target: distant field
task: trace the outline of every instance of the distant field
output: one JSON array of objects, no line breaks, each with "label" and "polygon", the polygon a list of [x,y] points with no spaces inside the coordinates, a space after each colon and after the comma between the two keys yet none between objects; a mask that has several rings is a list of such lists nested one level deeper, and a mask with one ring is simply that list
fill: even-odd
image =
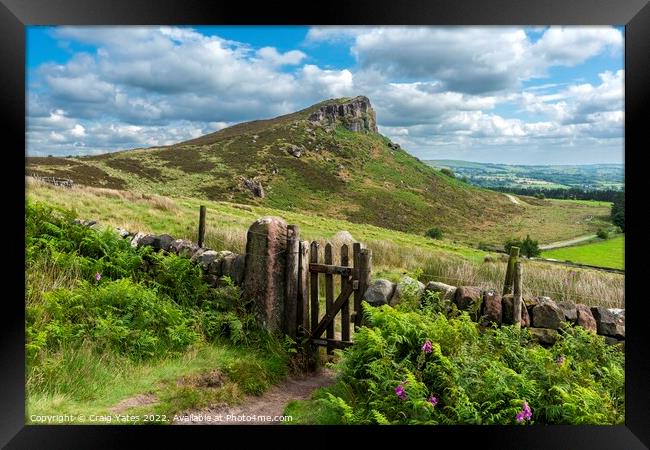
[{"label": "distant field", "polygon": [[578,263],[618,269],[624,269],[624,236],[620,236],[612,239],[568,247],[544,251],[541,256],[545,258],[550,258]]}]

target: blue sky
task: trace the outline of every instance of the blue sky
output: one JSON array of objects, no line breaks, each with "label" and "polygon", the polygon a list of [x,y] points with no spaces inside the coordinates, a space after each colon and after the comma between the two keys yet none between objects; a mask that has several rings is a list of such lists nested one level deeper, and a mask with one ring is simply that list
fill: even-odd
[{"label": "blue sky", "polygon": [[332,97],[367,95],[376,111],[380,131],[421,159],[453,159],[520,164],[558,164],[623,163],[624,81],[623,28],[617,27],[386,27],[219,26],[213,27],[27,27],[27,153],[34,156],[91,154],[169,144],[214,131],[239,122],[282,115]]}]

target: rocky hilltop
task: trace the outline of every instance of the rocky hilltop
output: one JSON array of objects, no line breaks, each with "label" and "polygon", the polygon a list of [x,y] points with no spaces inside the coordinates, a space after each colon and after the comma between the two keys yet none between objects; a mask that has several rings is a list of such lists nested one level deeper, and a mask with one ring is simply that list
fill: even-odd
[{"label": "rocky hilltop", "polygon": [[376,121],[376,116],[368,98],[364,96],[358,96],[347,102],[338,104],[332,103],[321,106],[308,117],[309,122],[321,125],[333,125],[339,122],[348,130],[354,132],[378,132]]}]

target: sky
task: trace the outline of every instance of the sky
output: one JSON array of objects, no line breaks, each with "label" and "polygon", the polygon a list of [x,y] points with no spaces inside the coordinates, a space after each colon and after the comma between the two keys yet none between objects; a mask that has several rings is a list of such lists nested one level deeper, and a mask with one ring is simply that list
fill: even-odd
[{"label": "sky", "polygon": [[420,159],[451,159],[512,164],[569,164],[624,163],[624,31],[622,27],[491,27],[251,26],[176,27],[52,27],[32,26],[27,28],[27,154],[31,156],[96,154],[135,148],[168,145],[215,131],[240,122],[279,116],[330,98],[367,96],[376,112],[379,131]]}]

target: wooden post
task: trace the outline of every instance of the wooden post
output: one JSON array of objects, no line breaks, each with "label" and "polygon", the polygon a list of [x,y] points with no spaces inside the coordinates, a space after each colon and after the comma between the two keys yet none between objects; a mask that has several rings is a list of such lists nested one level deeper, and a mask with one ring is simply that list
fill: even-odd
[{"label": "wooden post", "polygon": [[[311,324],[310,331],[313,332],[317,327],[319,320],[319,286],[318,273],[310,273],[310,283],[311,305],[310,311],[311,317]],[[319,242],[313,241],[310,247],[310,263],[318,263],[319,255]]]},{"label": "wooden post", "polygon": [[517,262],[519,254],[519,247],[512,246],[510,250],[510,256],[508,262],[507,267],[502,295],[513,294],[513,283],[515,267],[515,263]]},{"label": "wooden post", "polygon": [[203,246],[205,234],[205,227],[206,211],[206,207],[203,205],[201,205],[200,208],[199,224],[198,237],[198,245],[201,249]]},{"label": "wooden post", "polygon": [[[359,284],[358,282],[360,298],[362,299],[370,283],[371,272],[372,254],[371,249],[361,249],[359,255]],[[360,327],[363,323],[363,310],[361,306],[355,317],[355,326]]]},{"label": "wooden post", "polygon": [[353,305],[354,309],[353,315],[353,322],[356,329],[359,325],[358,319],[356,318],[360,316],[361,307],[362,295],[359,291],[358,287],[359,281],[359,259],[361,247],[361,243],[353,243],[353,273],[352,280],[354,291]]},{"label": "wooden post", "polygon": [[523,301],[522,296],[522,261],[517,261],[515,265],[514,278],[514,285],[513,308],[513,323],[516,328],[520,328],[521,326],[522,305]]},{"label": "wooden post", "polygon": [[308,288],[309,282],[309,241],[301,241],[299,247],[299,267],[298,290],[298,309],[297,313],[298,331],[298,335],[308,335],[310,327],[309,306],[309,292]]},{"label": "wooden post", "polygon": [[[325,283],[326,305],[326,314],[330,314],[334,301],[334,293],[333,274],[325,274]],[[325,247],[325,258],[324,263],[330,265],[334,264],[333,263],[332,245],[328,242]],[[326,335],[327,339],[334,339],[334,320],[328,326]],[[333,347],[329,344],[327,347],[327,354],[333,354]]]},{"label": "wooden post", "polygon": [[299,259],[299,228],[295,225],[287,225],[287,232],[286,263],[286,303],[284,308],[285,314],[285,323],[284,330],[287,335],[293,339],[297,338],[297,333],[298,319],[297,315],[298,303],[298,281]]},{"label": "wooden post", "polygon": [[[341,339],[344,341],[350,341],[350,327],[349,304],[349,298],[343,305],[341,311]],[[349,245],[345,244],[341,246],[341,266],[348,266],[349,263],[348,246]],[[341,276],[341,291],[344,291],[348,285],[353,281],[347,276]]]}]

